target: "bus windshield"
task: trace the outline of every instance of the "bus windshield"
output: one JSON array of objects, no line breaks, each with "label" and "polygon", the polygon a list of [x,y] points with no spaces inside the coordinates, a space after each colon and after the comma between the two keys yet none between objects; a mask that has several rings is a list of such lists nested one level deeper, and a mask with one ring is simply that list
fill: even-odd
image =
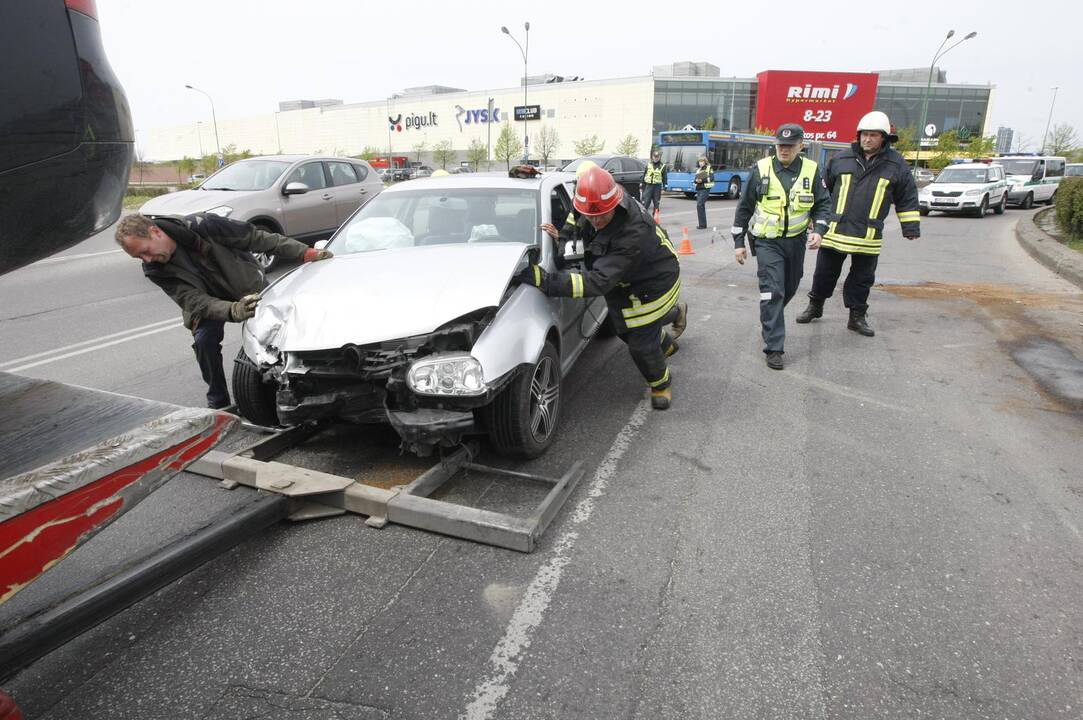
[{"label": "bus windshield", "polygon": [[704,145],[672,145],[661,147],[662,159],[670,171],[681,172],[694,172],[697,166],[698,158],[706,154]]}]

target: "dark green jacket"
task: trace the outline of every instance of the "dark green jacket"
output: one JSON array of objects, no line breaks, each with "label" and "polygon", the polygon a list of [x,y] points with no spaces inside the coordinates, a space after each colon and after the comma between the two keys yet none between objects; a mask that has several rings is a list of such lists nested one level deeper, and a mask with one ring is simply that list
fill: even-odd
[{"label": "dark green jacket", "polygon": [[230,304],[246,295],[260,292],[265,285],[263,274],[252,256],[252,252],[263,252],[291,260],[300,260],[308,246],[285,236],[265,231],[247,223],[230,220],[211,214],[201,213],[178,218],[168,217],[154,218],[153,222],[177,243],[177,251],[167,263],[143,263],[143,273],[181,307],[184,325],[193,332],[202,319],[230,321]]}]

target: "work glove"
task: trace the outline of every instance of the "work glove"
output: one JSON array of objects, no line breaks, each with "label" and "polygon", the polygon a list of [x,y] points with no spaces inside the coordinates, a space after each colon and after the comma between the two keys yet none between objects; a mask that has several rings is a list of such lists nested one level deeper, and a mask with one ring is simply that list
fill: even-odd
[{"label": "work glove", "polygon": [[309,248],[305,250],[303,257],[303,262],[308,263],[328,259],[334,256],[331,251],[324,249]]},{"label": "work glove", "polygon": [[243,297],[239,300],[232,303],[230,307],[230,319],[234,322],[241,322],[254,316],[256,308],[260,298],[259,294],[251,294]]},{"label": "work glove", "polygon": [[522,284],[529,285],[540,288],[544,280],[545,272],[537,265],[531,264],[515,275],[512,279]]}]

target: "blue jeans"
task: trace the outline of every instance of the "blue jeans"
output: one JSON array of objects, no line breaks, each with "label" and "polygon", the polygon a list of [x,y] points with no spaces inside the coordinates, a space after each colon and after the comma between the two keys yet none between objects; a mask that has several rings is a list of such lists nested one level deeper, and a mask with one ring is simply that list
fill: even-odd
[{"label": "blue jeans", "polygon": [[706,203],[710,193],[710,189],[698,189],[696,192],[696,198],[698,221],[698,225],[701,229],[707,226],[706,211]]}]

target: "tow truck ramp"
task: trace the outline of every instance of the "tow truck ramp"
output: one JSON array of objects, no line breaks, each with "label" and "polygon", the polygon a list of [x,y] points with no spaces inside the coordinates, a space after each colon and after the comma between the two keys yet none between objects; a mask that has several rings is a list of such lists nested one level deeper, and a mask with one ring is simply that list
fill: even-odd
[{"label": "tow truck ramp", "polygon": [[[270,432],[266,437],[235,454],[213,450],[187,467],[189,472],[220,480],[227,489],[240,485],[291,498],[290,520],[301,521],[351,513],[367,516],[366,525],[378,529],[392,523],[527,553],[532,551],[550,523],[583,476],[582,462],[577,461],[559,478],[508,470],[475,463],[477,448],[472,444],[463,445],[408,484],[388,489],[365,484],[360,480],[307,469],[270,459],[301,443],[322,429],[317,423]],[[433,498],[434,494],[458,475],[475,472],[515,482],[542,483],[550,487],[543,500],[526,516],[497,512]]]}]

